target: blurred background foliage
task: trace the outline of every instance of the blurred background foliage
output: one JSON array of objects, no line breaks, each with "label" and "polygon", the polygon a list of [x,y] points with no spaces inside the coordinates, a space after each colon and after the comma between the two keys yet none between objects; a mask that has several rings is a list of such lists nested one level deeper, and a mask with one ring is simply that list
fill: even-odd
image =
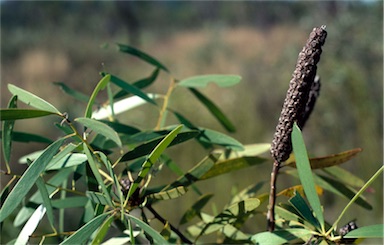
[{"label": "blurred background foliage", "polygon": [[[10,82],[34,93],[52,103],[73,118],[84,113],[85,105],[75,101],[60,91],[52,82],[62,82],[89,95],[100,78],[99,71],[106,71],[132,82],[151,74],[152,68],[137,59],[119,53],[114,46],[116,42],[133,45],[154,56],[167,66],[177,79],[203,74],[238,74],[244,79],[235,88],[219,89],[214,84],[202,91],[218,104],[237,126],[237,132],[231,135],[244,144],[271,142],[284,98],[299,53],[313,27],[327,25],[328,36],[318,69],[322,84],[321,93],[314,111],[303,132],[310,156],[320,156],[339,152],[361,146],[364,150],[356,159],[342,166],[366,180],[383,164],[383,1],[240,1],[234,2],[210,1],[206,2],[172,1],[1,1],[1,103],[4,108],[10,96],[6,87]],[[199,183],[206,191],[215,193],[215,206],[209,208],[220,210],[230,199],[232,194],[258,181],[270,179],[271,164],[266,164]],[[225,131],[190,94],[175,92],[171,106],[189,117],[195,124],[221,131]],[[375,182],[374,191],[366,195],[375,210],[369,212],[355,205],[346,221],[356,218],[359,226],[382,223],[383,213],[383,180]],[[195,141],[169,150],[180,167],[187,170],[206,154]],[[157,112],[152,106],[144,107],[119,117],[121,121],[143,129],[155,127]],[[15,130],[30,131],[52,138],[59,136],[51,120],[31,119],[17,122]],[[177,222],[183,212],[191,205],[195,197],[188,194],[181,198],[165,202],[159,209],[172,222]],[[334,220],[347,202],[326,193],[323,200],[327,220]],[[19,144],[15,143],[12,158],[14,165],[22,155],[46,147],[38,144]],[[167,76],[162,76],[147,91],[165,93],[169,83]],[[257,232],[265,229],[266,223],[264,218],[249,224],[247,232]],[[298,182],[292,179],[279,178],[278,189]],[[166,173],[155,180],[161,182],[163,178],[170,178]],[[2,185],[8,180],[2,175]],[[25,166],[19,166],[20,174]]]}]

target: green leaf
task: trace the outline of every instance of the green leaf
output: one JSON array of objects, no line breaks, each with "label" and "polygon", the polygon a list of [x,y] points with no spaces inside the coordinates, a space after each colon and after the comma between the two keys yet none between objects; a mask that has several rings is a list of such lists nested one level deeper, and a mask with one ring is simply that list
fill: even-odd
[{"label": "green leaf", "polygon": [[70,236],[61,243],[60,244],[60,245],[64,245],[66,244],[70,245],[75,244],[85,244],[88,238],[91,237],[92,233],[96,230],[102,225],[106,218],[106,217],[110,215],[109,213],[104,213],[94,218],[83,226]]},{"label": "green leaf", "polygon": [[109,75],[111,76],[111,80],[110,81],[124,90],[128,93],[134,94],[135,95],[150,103],[156,105],[156,102],[152,99],[145,93],[140,90],[139,88],[124,81],[118,77],[113,75]]},{"label": "green leaf", "polygon": [[39,177],[36,181],[36,186],[37,186],[39,191],[41,194],[43,200],[43,204],[46,209],[46,213],[50,224],[53,229],[54,229],[54,220],[53,209],[51,199],[47,190],[44,180],[40,175]]},{"label": "green leaf", "polygon": [[[140,145],[136,147],[132,150],[123,155],[120,161],[121,162],[132,160],[146,155],[150,153],[164,138],[164,136],[160,137]],[[186,132],[182,132],[178,134],[174,140],[170,143],[169,147],[179,144],[196,137],[198,134],[199,136],[199,131],[188,131]]]},{"label": "green leaf", "polygon": [[114,206],[110,195],[109,192],[106,187],[100,173],[99,174],[99,169],[95,161],[94,160],[94,156],[93,156],[85,143],[83,143],[83,148],[84,152],[87,156],[88,162],[92,172],[97,182],[97,183],[101,188],[103,194],[103,198],[108,200],[107,201],[108,205],[112,207]]},{"label": "green leaf", "polygon": [[168,244],[166,240],[155,230],[150,226],[141,220],[131,215],[127,214],[124,215],[127,216],[127,217],[141,228],[143,229],[143,231],[147,233],[153,240],[154,244]]},{"label": "green leaf", "polygon": [[203,208],[214,195],[212,194],[205,194],[207,195],[202,195],[184,214],[181,219],[179,223],[179,225],[181,225],[186,223],[193,219],[195,216],[200,215],[200,213]]},{"label": "green leaf", "polygon": [[112,222],[113,222],[115,218],[112,214],[111,216],[107,218],[96,233],[96,235],[91,243],[92,245],[101,244],[108,231],[110,227]]},{"label": "green leaf", "polygon": [[237,151],[241,151],[245,149],[244,148],[242,144],[238,141],[231,137],[219,132],[212,130],[203,128],[199,128],[201,131],[201,133],[197,139],[202,142],[211,144],[218,145]]},{"label": "green leaf", "polygon": [[112,205],[109,198],[105,195],[101,193],[98,192],[86,191],[86,195],[90,200],[96,204],[107,205],[113,206]]},{"label": "green leaf", "polygon": [[119,49],[119,51],[127,53],[137,57],[148,63],[153,65],[167,72],[169,72],[169,70],[162,64],[154,58],[151,56],[133,47],[126,45],[121,44],[117,44]]},{"label": "green leaf", "polygon": [[384,236],[384,225],[382,224],[376,224],[378,225],[373,225],[362,227],[356,229],[351,231],[344,236],[344,238],[383,238]]},{"label": "green leaf", "polygon": [[220,229],[229,224],[232,224],[239,220],[243,219],[246,216],[250,215],[252,211],[254,211],[260,204],[259,199],[255,198],[250,198],[231,205],[215,217],[212,221],[208,222],[202,230],[199,236],[205,234],[209,234]]},{"label": "green leaf", "polygon": [[54,84],[58,86],[67,94],[71,96],[80,101],[85,102],[87,103],[89,100],[89,96],[73,89],[69,87],[64,83],[60,82],[54,82]]},{"label": "green leaf", "polygon": [[156,162],[163,152],[171,143],[176,137],[180,130],[182,129],[183,125],[180,125],[168,134],[155,148],[151,153],[146,161],[143,163],[142,168],[133,184],[130,187],[128,194],[129,197],[133,194],[139,185],[143,178],[145,178],[147,174],[151,168]]},{"label": "green leaf", "polygon": [[230,172],[239,170],[248,167],[260,164],[266,161],[266,159],[258,157],[238,157],[240,158],[235,158],[216,162],[214,166],[200,178],[202,180],[214,177],[225,174]]},{"label": "green leaf", "polygon": [[66,168],[79,165],[87,161],[87,157],[85,154],[79,153],[71,153],[59,160],[49,164],[46,169],[47,170],[56,170],[64,168]]},{"label": "green leaf", "polygon": [[148,195],[148,198],[160,200],[165,200],[174,199],[179,197],[183,195],[187,192],[187,188],[183,186],[179,186],[179,187],[174,188],[164,191],[160,191],[160,192]]},{"label": "green leaf", "polygon": [[302,137],[301,131],[296,123],[293,124],[293,130],[291,135],[292,139],[293,149],[295,156],[297,164],[297,169],[301,183],[304,188],[305,193],[310,205],[312,208],[318,221],[321,226],[322,231],[324,231],[324,220],[323,213],[319,198],[317,194],[313,177],[304,141]]},{"label": "green leaf", "polygon": [[344,183],[349,186],[358,188],[362,187],[365,183],[362,179],[356,176],[342,168],[337,166],[332,167],[323,169],[324,172],[333,177]]},{"label": "green leaf", "polygon": [[293,197],[289,199],[289,201],[293,206],[298,213],[304,218],[304,220],[310,223],[315,227],[319,229],[320,228],[320,224],[318,220],[314,216],[312,211],[306,202],[298,192],[297,191]]},{"label": "green leaf", "polygon": [[83,125],[88,128],[99,134],[100,134],[113,141],[119,146],[121,147],[122,145],[121,141],[118,135],[112,128],[105,124],[99,121],[93,119],[87,118],[76,118],[75,120]]},{"label": "green leaf", "polygon": [[31,106],[43,111],[47,111],[52,113],[53,114],[57,114],[61,115],[60,111],[48,102],[37,96],[12,84],[8,84],[8,88],[10,92],[14,95],[17,95],[19,100]]},{"label": "green leaf", "polygon": [[141,132],[140,130],[134,127],[129,125],[123,124],[116,122],[114,122],[106,120],[98,120],[101,122],[109,126],[113,129],[118,133],[126,134],[127,135],[132,135]]},{"label": "green leaf", "polygon": [[197,164],[185,174],[177,179],[177,180],[163,188],[162,190],[168,190],[168,189],[180,186],[184,186],[186,187],[192,184],[197,181],[209,170],[213,167],[215,163],[218,159],[220,155],[221,154],[215,153],[213,153],[206,157],[201,161]]},{"label": "green leaf", "polygon": [[2,121],[7,120],[12,120],[27,119],[32,118],[43,117],[49,115],[57,115],[57,113],[52,112],[48,111],[31,109],[1,109],[0,112],[0,117]]},{"label": "green leaf", "polygon": [[190,77],[182,80],[178,83],[178,85],[183,87],[198,88],[203,88],[207,86],[211,82],[216,84],[217,86],[222,87],[229,87],[234,85],[240,82],[241,78],[240,76],[236,75],[225,75],[211,74],[209,75],[203,75]]},{"label": "green leaf", "polygon": [[49,146],[45,150],[28,168],[24,173],[20,179],[16,184],[7,198],[4,203],[0,211],[0,222],[4,221],[4,219],[8,217],[18,206],[23,199],[34,184],[40,175],[44,170],[48,164],[52,159],[63,143],[64,139],[59,139]]},{"label": "green leaf", "polygon": [[289,243],[287,242],[293,241],[299,238],[304,241],[305,241],[310,237],[312,236],[312,231],[305,229],[297,228],[293,228],[291,229],[279,230],[272,232],[264,232],[256,234],[251,237],[252,242],[256,244],[265,245],[263,244],[275,245]]},{"label": "green leaf", "polygon": [[104,89],[110,80],[111,76],[110,75],[106,75],[101,79],[95,88],[88,102],[84,117],[89,118],[91,118],[92,114],[92,108],[94,104],[97,94],[98,96],[99,91]]},{"label": "green leaf", "polygon": [[[50,144],[54,142],[53,141],[49,139],[39,135],[29,133],[13,131],[12,134],[12,141],[22,142],[27,143],[33,142],[42,143],[46,143]],[[3,132],[2,130],[1,134]]]},{"label": "green leaf", "polygon": [[[141,79],[131,84],[139,89],[140,89],[144,88],[152,84],[156,79],[159,73],[159,69],[157,68],[156,68],[149,77],[147,77],[143,79]],[[116,93],[113,97],[115,99],[119,99],[126,96],[130,94],[130,93],[123,89]],[[107,74],[106,72],[101,72],[102,77],[103,76]]]},{"label": "green leaf", "polygon": [[[13,225],[16,227],[20,225],[26,221],[32,214],[35,210],[31,204],[34,203],[40,204],[44,201],[42,201],[41,193],[37,191],[30,198],[26,205],[20,209],[14,220]],[[67,180],[68,176],[72,173],[73,173],[73,169],[67,168],[59,171],[48,181],[46,187],[49,194],[50,195],[57,189],[53,186],[58,186]]]},{"label": "green leaf", "polygon": [[[8,120],[3,123],[1,135],[2,137],[2,144],[3,154],[6,166],[9,168],[8,164],[10,160],[11,148],[12,144],[12,140],[14,132],[13,133],[14,124],[14,120]],[[10,100],[8,104],[8,108],[16,108],[17,106],[17,96],[13,96]],[[0,115],[0,118],[2,118],[2,115]]]},{"label": "green leaf", "polygon": [[231,204],[237,203],[243,200],[250,199],[248,198],[255,197],[257,192],[261,189],[264,183],[265,182],[259,182],[255,184],[253,184],[249,186],[243,190],[237,193],[232,199],[230,203]]},{"label": "green leaf", "polygon": [[230,132],[234,132],[236,131],[235,127],[222,111],[208,98],[201,93],[197,90],[193,88],[190,88],[190,90],[202,104],[206,106],[206,107],[212,114],[222,125],[226,130]]}]

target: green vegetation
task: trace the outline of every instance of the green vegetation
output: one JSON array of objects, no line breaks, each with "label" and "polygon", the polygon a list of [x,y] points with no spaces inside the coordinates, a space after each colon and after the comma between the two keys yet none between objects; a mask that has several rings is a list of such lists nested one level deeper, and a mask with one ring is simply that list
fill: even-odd
[{"label": "green vegetation", "polygon": [[[381,181],[375,180],[382,156],[382,61],[382,2],[336,4],[336,12],[325,11],[329,5],[302,3],[266,4],[264,9],[252,4],[219,4],[214,18],[196,16],[206,6],[185,3],[165,4],[157,3],[157,9],[145,4],[136,6],[139,16],[149,16],[140,21],[141,25],[138,47],[152,56],[144,55],[139,49],[123,44],[130,55],[118,54],[111,44],[99,48],[100,43],[127,43],[127,31],[117,24],[115,32],[109,34],[106,27],[107,19],[112,19],[115,7],[107,2],[81,3],[75,7],[70,3],[34,3],[24,2],[11,12],[14,16],[5,15],[6,3],[2,3],[2,109],[3,129],[3,154],[2,169],[12,175],[2,175],[2,204],[10,206],[17,200],[29,214],[15,216],[18,212],[8,208],[1,211],[3,243],[19,237],[25,242],[26,236],[20,232],[28,217],[39,224],[31,241],[38,243],[46,233],[46,243],[57,243],[77,230],[67,243],[78,242],[96,229],[92,238],[95,243],[126,230],[124,237],[146,238],[161,243],[185,237],[191,241],[208,242],[263,241],[274,234],[265,233],[267,197],[271,166],[267,151],[272,138],[284,94],[300,48],[309,30],[314,26],[327,25],[329,37],[318,73],[322,75],[321,95],[314,112],[304,131],[311,166],[328,167],[314,171],[314,180],[324,213],[325,231],[319,216],[307,215],[300,211],[315,209],[314,200],[307,200],[295,193],[308,192],[299,185],[304,175],[290,168],[299,164],[291,158],[285,164],[279,181],[277,214],[286,220],[277,220],[290,234],[277,230],[280,239],[291,239],[293,234],[303,239],[322,237],[339,240],[337,229],[354,218],[361,228],[348,233],[345,238],[378,236],[381,227],[371,225],[382,223],[383,188]],[[72,9],[73,15],[58,14],[54,16],[43,14],[55,9],[60,10]],[[95,108],[101,108],[98,120],[89,118]],[[336,168],[335,163],[349,160],[354,156],[350,163]],[[136,211],[143,209],[147,216],[140,219]],[[23,8],[26,23],[19,23]],[[10,103],[8,90],[15,95]],[[19,160],[30,166],[13,164]],[[19,158],[37,150],[42,152]],[[39,223],[38,215],[47,214]],[[82,135],[83,128],[88,128],[88,134]],[[183,17],[190,21],[189,25],[183,23]],[[156,16],[169,16],[159,21]],[[241,19],[236,12],[243,10]],[[58,87],[49,85],[53,80]],[[84,18],[86,10],[92,12]],[[59,93],[59,86],[66,94]],[[102,118],[108,112],[109,118]]]}]

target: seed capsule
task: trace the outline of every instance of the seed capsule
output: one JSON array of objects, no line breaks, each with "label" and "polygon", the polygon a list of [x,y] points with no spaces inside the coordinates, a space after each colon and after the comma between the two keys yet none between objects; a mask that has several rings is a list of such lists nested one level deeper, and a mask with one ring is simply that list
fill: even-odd
[{"label": "seed capsule", "polygon": [[297,122],[300,128],[304,126],[313,108],[318,95],[320,86],[319,79],[316,78],[317,64],[319,62],[322,51],[322,45],[324,44],[327,34],[324,26],[313,29],[305,45],[299,54],[296,66],[292,76],[283,106],[271,147],[271,154],[276,161],[280,163],[288,159],[292,150],[291,138],[291,134],[294,122]]}]

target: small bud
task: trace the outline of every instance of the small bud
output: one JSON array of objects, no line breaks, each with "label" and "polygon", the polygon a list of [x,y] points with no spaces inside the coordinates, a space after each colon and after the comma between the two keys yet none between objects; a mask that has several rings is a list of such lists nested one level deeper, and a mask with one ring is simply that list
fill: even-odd
[{"label": "small bud", "polygon": [[296,66],[292,76],[278,123],[271,147],[271,154],[275,160],[280,163],[288,159],[292,150],[291,138],[291,134],[294,122],[297,122],[300,128],[304,126],[313,108],[318,95],[320,86],[319,79],[316,78],[317,64],[319,62],[322,51],[322,45],[324,44],[327,34],[325,25],[312,30],[306,44],[299,54]]}]

